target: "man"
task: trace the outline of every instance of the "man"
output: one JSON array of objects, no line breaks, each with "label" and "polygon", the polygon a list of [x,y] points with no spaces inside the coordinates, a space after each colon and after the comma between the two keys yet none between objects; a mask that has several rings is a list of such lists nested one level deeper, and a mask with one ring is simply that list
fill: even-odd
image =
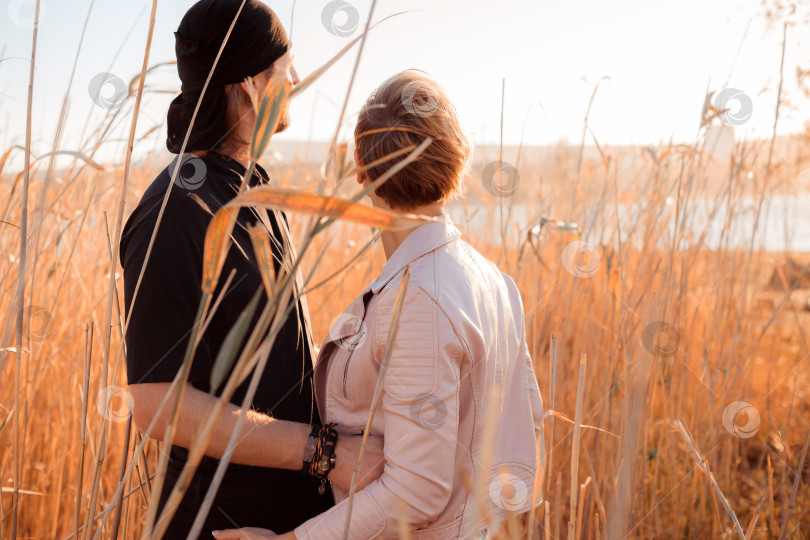
[{"label": "man", "polygon": [[[133,420],[140,431],[147,430],[181,366],[201,296],[203,242],[212,214],[236,195],[247,165],[247,153],[255,117],[247,91],[246,77],[252,77],[260,92],[266,84],[285,78],[292,84],[298,84],[287,37],[274,12],[257,0],[202,0],[189,9],[175,34],[178,71],[183,90],[169,107],[167,146],[172,153],[179,153],[204,84],[233,20],[237,19],[210,79],[185,149],[189,154],[177,158],[151,184],[128,219],[121,238],[120,254],[124,277],[128,384],[134,400]],[[300,300],[276,338],[231,460],[199,538],[210,538],[210,530],[252,525],[283,533],[334,505],[331,490],[322,490],[326,479],[347,490],[360,447],[360,437],[340,436],[335,447],[335,461],[321,470],[318,478],[301,473],[302,469],[314,471],[311,447],[318,442],[318,415],[312,393],[313,346],[305,302]],[[185,463],[189,446],[210,404],[210,380],[212,365],[232,324],[263,284],[247,227],[262,224],[253,208],[241,208],[232,236],[232,243],[213,297],[222,299],[196,348],[180,411],[159,509],[163,507]],[[252,373],[235,392],[164,538],[186,538],[235,425]],[[286,215],[268,211],[270,243],[278,273],[287,228]],[[379,476],[382,469],[382,441],[371,439],[364,456],[361,486]],[[132,299],[160,207],[175,168],[179,168],[134,303]],[[172,407],[164,407],[150,436],[163,437]],[[268,182],[267,172],[258,164],[249,186]],[[251,325],[255,325],[267,299],[263,292]],[[285,110],[277,131],[285,130],[290,118]],[[235,274],[227,290],[222,290],[231,271]]]}]

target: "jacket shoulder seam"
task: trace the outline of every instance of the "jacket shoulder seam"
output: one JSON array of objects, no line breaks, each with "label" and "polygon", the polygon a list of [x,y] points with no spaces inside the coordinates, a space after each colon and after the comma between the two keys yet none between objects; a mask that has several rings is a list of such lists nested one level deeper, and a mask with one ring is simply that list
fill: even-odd
[{"label": "jacket shoulder seam", "polygon": [[417,287],[423,291],[428,296],[438,309],[444,316],[450,325],[457,340],[461,347],[468,357],[471,357],[471,351],[468,345],[459,332],[454,323],[452,318],[442,306],[436,297],[424,288],[424,286],[418,284]]}]

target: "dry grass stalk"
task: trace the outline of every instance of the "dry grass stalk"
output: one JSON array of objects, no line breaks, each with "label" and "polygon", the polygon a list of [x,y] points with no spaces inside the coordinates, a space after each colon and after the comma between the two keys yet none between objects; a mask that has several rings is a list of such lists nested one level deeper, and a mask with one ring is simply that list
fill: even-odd
[{"label": "dry grass stalk", "polygon": [[[130,415],[127,419],[122,446],[122,455],[120,464],[119,477],[120,481],[127,482],[123,479],[127,466],[127,459],[131,451],[130,446],[130,437],[132,429],[132,416]],[[113,540],[117,540],[118,536],[124,502],[123,493],[122,491],[118,498],[114,500],[115,509],[111,531],[111,536]]]},{"label": "dry grass stalk", "polygon": [[333,159],[332,163],[337,163],[338,141],[340,131],[346,112],[350,95],[356,76],[371,24],[371,20],[378,0],[372,0],[369,10],[369,14],[366,23],[364,32],[360,37],[360,44],[343,103],[336,125],[335,132],[330,142],[330,147],[326,155],[332,155]]},{"label": "dry grass stalk", "polygon": [[731,519],[736,532],[743,539],[747,538],[738,519],[727,499],[720,488],[705,459],[700,452],[694,440],[686,430],[681,421],[677,420],[673,424],[679,431],[689,447],[694,458],[698,466],[706,475],[726,512]]},{"label": "dry grass stalk", "polygon": [[12,526],[11,539],[16,540],[17,533],[18,507],[20,490],[22,458],[20,422],[20,412],[23,406],[21,388],[23,321],[24,314],[28,231],[27,221],[28,207],[28,194],[30,179],[31,130],[33,99],[33,89],[40,8],[40,0],[36,0],[32,39],[32,49],[30,63],[25,139],[24,174],[21,208],[20,227],[20,250],[15,309],[17,326],[15,359],[16,363],[13,420],[13,461]]},{"label": "dry grass stalk", "polygon": [[580,485],[579,496],[579,501],[580,503],[577,509],[576,524],[575,530],[577,539],[582,537],[582,522],[585,504],[587,489],[591,483],[592,477],[587,477],[585,482]]},{"label": "dry grass stalk", "polygon": [[746,540],[752,539],[754,534],[756,530],[756,525],[761,514],[762,507],[766,499],[763,498],[755,511],[753,516],[746,531]]},{"label": "dry grass stalk", "polygon": [[573,435],[573,440],[571,456],[571,467],[570,510],[568,526],[568,538],[573,539],[577,538],[577,495],[578,475],[579,453],[583,408],[584,391],[587,356],[583,349],[580,355],[579,374],[577,386],[575,417]]},{"label": "dry grass stalk", "polygon": [[76,493],[76,503],[74,517],[75,524],[74,533],[74,538],[79,538],[81,502],[82,501],[84,466],[84,462],[86,447],[87,421],[87,411],[89,396],[90,368],[92,356],[93,330],[93,323],[89,322],[86,334],[86,338],[84,372],[84,380],[82,396],[81,428],[80,435],[81,446],[78,467]]},{"label": "dry grass stalk", "polygon": [[796,468],[795,476],[790,498],[784,513],[781,530],[780,540],[784,540],[784,539],[788,533],[788,527],[790,511],[793,507],[795,500],[799,484],[801,480],[802,470],[807,452],[808,442],[810,439],[810,430],[805,437],[801,454],[798,462]]},{"label": "dry grass stalk", "polygon": [[[121,191],[118,208],[113,246],[110,263],[110,268],[115,268],[118,258],[118,252],[123,224],[125,198],[130,171],[135,134],[137,126],[151,46],[154,29],[157,0],[153,0],[152,5],[141,72],[132,117],[125,159]],[[102,373],[101,380],[102,388],[106,388],[109,380],[108,375],[110,356],[113,303],[117,293],[115,272],[110,270],[105,321],[104,346],[102,350]],[[94,510],[100,485],[102,467],[106,454],[106,439],[108,431],[109,402],[105,404],[106,410],[102,417],[99,435],[97,464],[90,496],[90,503],[88,507],[88,524]],[[89,525],[86,529],[86,538],[90,538],[93,528]]]}]

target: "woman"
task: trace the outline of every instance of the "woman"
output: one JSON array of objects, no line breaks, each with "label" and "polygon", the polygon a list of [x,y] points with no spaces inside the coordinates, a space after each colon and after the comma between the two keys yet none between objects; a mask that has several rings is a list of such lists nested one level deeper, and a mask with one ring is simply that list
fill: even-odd
[{"label": "woman", "polygon": [[[497,519],[506,511],[523,512],[531,509],[542,413],[541,399],[525,339],[521,298],[513,281],[465,242],[445,211],[445,202],[461,189],[461,180],[470,161],[470,147],[459,126],[456,111],[443,91],[433,82],[412,72],[401,73],[384,82],[369,98],[359,117],[355,133],[355,159],[359,167],[431,137],[427,150],[370,195],[374,207],[438,217],[410,231],[386,231],[381,235],[387,261],[377,279],[349,306],[341,320],[357,320],[350,335],[326,340],[319,353],[314,378],[319,409],[323,422],[335,422],[339,434],[357,434],[364,429],[394,313],[397,294],[406,269],[410,276],[383,388],[371,426],[371,435],[383,435],[386,464],[382,476],[354,494],[349,538],[398,538],[402,520],[411,533],[424,538],[466,538],[480,534],[486,525],[481,516],[487,513]],[[335,488],[337,505],[281,537],[292,538],[342,538],[349,506],[346,492]],[[249,528],[212,532],[217,539],[250,539],[276,536],[267,530]],[[392,166],[390,161],[359,173],[357,181],[365,187]],[[483,489],[475,504],[470,487],[472,478]],[[492,440],[484,440],[483,433],[493,434]]]}]

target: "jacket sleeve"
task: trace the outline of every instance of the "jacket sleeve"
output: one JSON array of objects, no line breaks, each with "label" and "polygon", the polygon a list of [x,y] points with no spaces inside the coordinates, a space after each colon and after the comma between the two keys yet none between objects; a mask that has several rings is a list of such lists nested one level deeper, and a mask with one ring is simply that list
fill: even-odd
[{"label": "jacket sleeve", "polygon": [[519,356],[524,364],[527,380],[536,438],[540,440],[541,460],[545,457],[544,439],[542,425],[544,411],[539,387],[527,341],[524,320],[524,310],[521,295],[513,279],[505,273],[503,275],[508,287],[513,306],[513,314],[520,343],[520,351]]},{"label": "jacket sleeve", "polygon": [[[382,399],[384,419],[384,454],[386,462],[382,476],[355,494],[349,533],[349,539],[397,538],[400,519],[407,520],[407,529],[412,530],[432,522],[449,503],[455,472],[454,468],[459,416],[459,393],[462,346],[448,318],[429,294],[413,283],[409,287],[402,311],[397,336],[384,382]],[[347,498],[325,513],[312,519],[294,530],[299,539],[342,539],[348,506]],[[375,327],[372,344],[377,361],[381,361],[392,319],[397,287],[389,285],[380,295],[376,318],[368,323]]]}]

